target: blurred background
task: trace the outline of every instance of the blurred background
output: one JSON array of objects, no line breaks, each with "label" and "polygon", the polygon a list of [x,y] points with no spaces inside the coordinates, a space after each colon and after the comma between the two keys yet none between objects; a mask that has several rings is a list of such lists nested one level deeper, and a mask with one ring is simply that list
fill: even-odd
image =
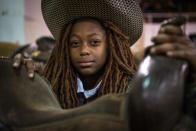
[{"label": "blurred background", "polygon": [[[32,57],[34,52],[34,56],[39,55],[40,51],[38,51],[38,45],[35,41],[43,37],[47,37],[52,38],[52,36],[44,22],[41,12],[41,0],[0,0],[0,56],[12,56],[19,52],[23,52],[25,55],[25,52],[28,48],[28,53],[27,57]],[[131,48],[136,58],[139,62],[142,58],[144,49],[151,44],[152,46],[151,37],[156,35],[160,27],[161,22],[167,19],[172,18],[179,15],[182,15],[186,17],[187,21],[183,28],[187,34],[194,42],[196,39],[196,0],[138,0],[142,9],[143,13],[144,23],[143,32],[142,36]],[[53,48],[49,48],[50,51]],[[25,46],[28,45],[28,47]]]}]

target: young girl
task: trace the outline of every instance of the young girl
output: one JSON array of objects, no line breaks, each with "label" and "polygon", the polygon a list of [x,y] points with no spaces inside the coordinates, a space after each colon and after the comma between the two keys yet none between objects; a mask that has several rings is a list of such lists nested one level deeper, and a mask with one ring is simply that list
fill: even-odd
[{"label": "young girl", "polygon": [[[135,72],[135,66],[132,54],[129,48],[127,37],[114,25],[110,22],[102,22],[104,25],[101,24],[101,21],[95,19],[89,18],[82,19],[82,18],[64,26],[60,34],[60,39],[51,56],[46,66],[44,71],[44,75],[50,82],[55,93],[56,93],[61,105],[65,108],[75,107],[79,105],[83,104],[105,94],[112,93],[124,93],[129,80],[131,79]],[[78,94],[82,92],[84,95],[84,99]]]},{"label": "young girl", "polygon": [[[63,108],[72,108],[86,103],[96,98],[109,93],[125,93],[128,83],[132,78],[136,70],[136,69],[132,54],[129,47],[140,37],[142,30],[142,15],[139,6],[135,0],[87,0],[83,1],[71,0],[42,0],[42,11],[44,19],[51,32],[56,39],[57,43],[44,70],[43,74],[49,81],[60,103]],[[156,37],[154,37],[152,41],[159,44],[150,50],[152,54],[164,53],[170,57],[183,58],[189,62],[194,72],[196,69],[196,61],[194,60],[196,56],[196,49],[193,45],[190,40],[189,41],[178,26],[163,26]]]},{"label": "young girl", "polygon": [[[125,93],[128,83],[132,79],[136,69],[131,52],[129,47],[140,37],[142,29],[142,16],[138,4],[133,0],[42,0],[42,11],[45,21],[53,35],[57,41],[57,43],[45,67],[43,74],[49,81],[63,109],[77,107],[106,94],[113,93]],[[139,110],[139,117],[133,117],[140,122],[135,124],[131,121],[124,119],[124,116],[132,117],[122,111],[125,106],[125,94],[121,98],[116,95],[110,95],[97,99],[97,103],[93,103],[70,110],[64,110],[53,108],[42,108],[38,106],[33,106],[38,108],[38,117],[40,121],[47,120],[44,124],[46,129],[60,129],[72,130],[76,129],[81,130],[101,130],[105,127],[105,130],[121,130],[125,129],[126,121],[131,126],[143,127],[147,130],[162,130],[169,125],[173,126],[177,123],[171,123],[172,115],[169,119],[165,118],[166,124],[162,123],[162,119],[159,119],[159,115],[170,113],[172,112],[166,107],[174,105],[169,104],[163,99],[171,96],[167,96],[163,97],[162,101],[155,101],[155,107],[160,104],[164,103],[162,107],[169,110],[157,110],[150,106],[146,106],[144,117],[142,116],[143,112]],[[166,25],[161,28],[158,35],[153,38],[153,42],[158,44],[152,48],[149,53],[154,54],[164,53],[169,57],[181,58],[186,60],[190,63],[192,77],[196,69],[196,48],[191,41],[187,39],[180,27],[172,25]],[[191,107],[185,112],[180,113],[186,114],[188,119],[179,119],[181,127],[187,129],[186,124],[195,125],[195,121],[190,117],[195,118],[195,79],[193,76],[186,85],[192,85],[187,89],[193,89],[190,93],[185,92],[185,96],[190,98],[184,101],[191,105],[183,107]],[[149,112],[153,108],[157,117],[151,124],[147,125],[147,121],[151,121],[153,113]],[[131,99],[135,101],[135,105],[131,103],[131,107],[138,106],[138,99]],[[157,93],[152,91],[144,97],[146,98]],[[53,124],[46,118],[49,116],[55,124]],[[49,103],[42,101],[41,106]],[[32,119],[31,128],[35,119]],[[44,128],[44,126],[38,126],[38,128]],[[24,110],[24,115],[28,116],[29,112],[26,115]],[[15,96],[10,98],[15,100]],[[30,96],[30,100],[35,98]],[[151,100],[153,104],[154,96]],[[158,125],[156,120],[160,120]],[[41,94],[42,98],[46,96]],[[1,114],[5,116],[6,112]],[[28,63],[26,67],[30,67]],[[26,109],[27,104],[24,104]],[[134,111],[129,109],[129,112]],[[176,112],[173,113],[175,117]],[[32,93],[28,91],[26,93]],[[60,117],[62,119],[56,119]],[[39,94],[37,99],[39,99]]]},{"label": "young girl", "polygon": [[[125,93],[128,82],[130,81],[134,74],[136,69],[133,57],[129,47],[139,38],[142,30],[142,19],[140,9],[137,3],[131,0],[126,2],[118,1],[101,1],[97,0],[79,1],[68,1],[62,0],[63,4],[59,5],[59,1],[50,1],[42,0],[42,12],[45,20],[49,28],[53,34],[58,40],[58,42],[43,72],[44,76],[49,80],[54,91],[60,103],[63,108],[73,108],[91,101],[103,95],[110,93]],[[63,16],[63,18],[52,12],[50,11],[55,10]],[[125,11],[119,4],[126,6]],[[128,34],[126,35],[121,31],[122,29]],[[114,24],[114,20],[117,25],[121,27],[121,29]],[[130,41],[128,35],[132,34]],[[115,8],[110,8],[111,5]],[[125,25],[127,21],[129,24]]]}]

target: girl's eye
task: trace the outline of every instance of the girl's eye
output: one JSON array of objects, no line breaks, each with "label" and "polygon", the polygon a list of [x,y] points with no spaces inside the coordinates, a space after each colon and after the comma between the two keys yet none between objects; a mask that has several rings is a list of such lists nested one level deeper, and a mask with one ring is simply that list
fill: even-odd
[{"label": "girl's eye", "polygon": [[71,46],[75,47],[79,46],[79,42],[77,41],[73,41],[69,43],[71,43]]},{"label": "girl's eye", "polygon": [[101,41],[99,40],[92,40],[91,43],[91,45],[95,46],[99,45]]}]

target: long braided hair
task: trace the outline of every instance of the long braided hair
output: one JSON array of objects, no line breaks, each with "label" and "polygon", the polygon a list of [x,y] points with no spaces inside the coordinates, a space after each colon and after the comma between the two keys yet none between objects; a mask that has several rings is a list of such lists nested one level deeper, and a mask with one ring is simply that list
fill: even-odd
[{"label": "long braided hair", "polygon": [[[126,89],[127,84],[135,73],[136,68],[133,56],[129,47],[128,37],[122,33],[120,29],[111,22],[107,21],[101,21],[96,19],[106,31],[107,39],[107,44],[109,44],[108,60],[105,67],[105,71],[102,77],[102,83],[98,91],[98,96],[101,96],[105,94],[112,93],[124,93]],[[79,106],[79,101],[77,97],[77,77],[76,72],[70,61],[69,44],[69,37],[71,30],[73,26],[77,21],[64,25],[61,31],[59,39],[56,45],[53,50],[51,55],[44,69],[43,75],[48,79],[51,84],[51,86],[57,97],[60,103],[63,108],[71,108]]]}]

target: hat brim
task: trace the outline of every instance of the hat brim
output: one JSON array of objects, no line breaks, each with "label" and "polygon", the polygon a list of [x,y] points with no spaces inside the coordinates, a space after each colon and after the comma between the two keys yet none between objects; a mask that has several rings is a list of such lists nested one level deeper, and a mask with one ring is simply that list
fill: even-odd
[{"label": "hat brim", "polygon": [[56,39],[58,39],[59,35],[59,33],[63,25],[68,23],[74,20],[75,19],[82,17],[95,17],[104,20],[110,21],[114,23],[115,25],[119,27],[124,34],[130,37],[130,45],[134,44],[139,38],[141,35],[143,26],[142,17],[142,13],[138,3],[134,0],[80,0],[42,0],[42,14],[46,24],[51,32],[55,38]]}]

